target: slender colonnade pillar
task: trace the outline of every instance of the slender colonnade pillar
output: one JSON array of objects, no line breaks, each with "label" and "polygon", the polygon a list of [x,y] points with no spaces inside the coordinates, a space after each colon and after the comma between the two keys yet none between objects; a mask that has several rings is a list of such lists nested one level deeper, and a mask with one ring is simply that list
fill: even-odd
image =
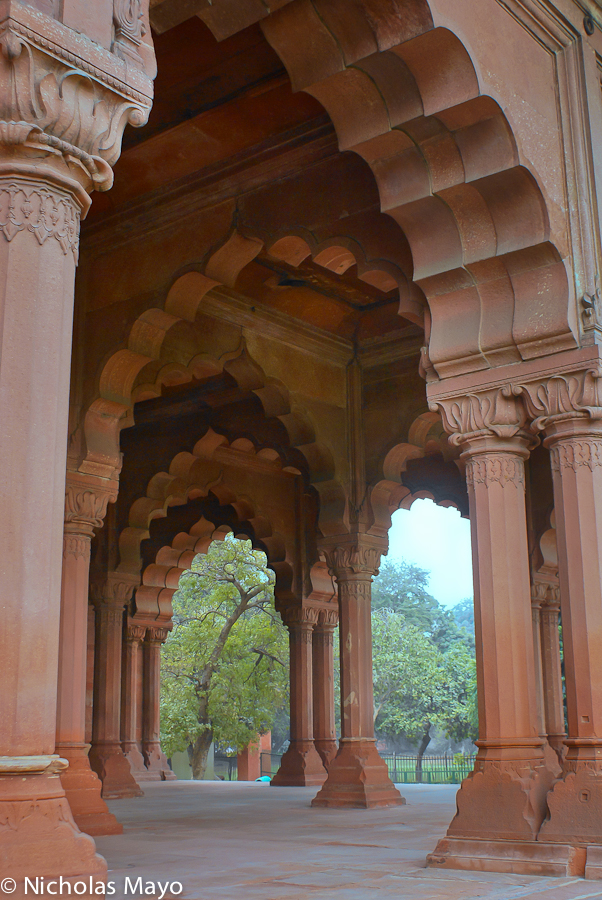
[{"label": "slender colonnade pillar", "polygon": [[[589,400],[587,412],[576,407],[571,415],[565,402],[563,411],[548,410],[550,414],[545,424],[545,443],[550,449],[554,488],[565,667],[568,732],[563,778],[555,784],[548,798],[549,816],[541,831],[540,840],[565,842],[569,834],[574,841],[602,844],[602,820],[599,813],[602,803],[602,421],[602,408],[595,409]],[[554,379],[556,392],[562,387],[562,379]],[[602,864],[602,852],[599,852],[597,868]],[[588,865],[593,856],[588,851]],[[588,389],[586,374],[584,391]]]},{"label": "slender colonnade pillar", "polygon": [[371,581],[377,572],[383,548],[381,540],[367,535],[356,534],[343,537],[324,548],[329,568],[337,581],[339,591],[340,639],[341,735],[338,752],[329,767],[327,781],[312,802],[312,806],[335,807],[378,807],[396,805],[405,802],[388,776],[388,768],[377,752],[374,733],[371,608]]},{"label": "slender colonnade pillar", "polygon": [[132,622],[128,622],[125,629],[123,647],[122,715],[121,731],[122,745],[123,752],[130,765],[131,772],[136,780],[141,779],[146,780],[147,773],[141,748],[141,735],[139,729],[140,697],[142,693],[140,680],[142,645],[146,632],[146,626]]},{"label": "slender colonnade pillar", "polygon": [[[119,54],[128,11],[108,0],[96,0],[90,38],[68,26],[79,3],[45,5],[55,16],[45,15],[37,4],[6,0],[1,26],[0,83],[0,455],[0,538],[3,549],[0,584],[0,873],[16,880],[13,897],[25,896],[24,876],[106,879],[106,863],[96,854],[93,840],[76,827],[59,776],[69,764],[55,753],[63,530],[74,282],[81,217],[88,211],[91,190],[109,190],[125,123],[144,124],[151,104],[152,85],[139,55],[126,64]],[[61,728],[68,734],[69,699],[65,691],[61,701]],[[129,32],[132,45],[142,41],[142,20],[136,20]],[[109,36],[103,48],[100,32]],[[72,574],[81,581],[83,570]]]},{"label": "slender colonnade pillar", "polygon": [[102,797],[107,798],[141,797],[142,792],[134,778],[121,746],[121,679],[123,622],[125,605],[133,587],[129,583],[109,580],[101,593],[94,598],[96,617],[95,649],[94,698],[92,745],[90,752],[90,764],[103,783]]},{"label": "slender colonnade pillar", "polygon": [[538,712],[525,501],[524,465],[532,438],[526,430],[527,418],[522,402],[505,389],[494,389],[477,395],[471,394],[433,403],[430,408],[440,409],[451,441],[462,447],[469,496],[474,576],[479,729],[478,752],[474,772],[463,782],[457,797],[457,814],[435,852],[429,858],[429,865],[474,869],[474,858],[498,858],[510,852],[505,842],[518,843],[517,857],[523,853],[519,842],[535,841],[546,812],[546,794],[555,774],[546,768]]},{"label": "slender colonnade pillar", "polygon": [[318,620],[318,611],[310,606],[288,607],[282,611],[282,618],[289,631],[290,661],[290,744],[282,759],[279,770],[270,783],[275,786],[317,786],[324,782],[326,774],[322,761],[314,745],[313,724],[312,645],[312,632]]},{"label": "slender colonnade pillar", "polygon": [[338,610],[321,610],[313,634],[313,682],[314,744],[327,771],[336,754],[338,747],[336,738],[334,684],[334,632],[338,624]]},{"label": "slender colonnade pillar", "polygon": [[143,647],[144,674],[143,679],[143,722],[142,745],[144,760],[149,778],[156,780],[170,780],[176,778],[168,764],[160,743],[160,677],[161,647],[170,632],[164,627],[151,626],[147,629]]},{"label": "slender colonnade pillar", "polygon": [[56,738],[56,752],[69,762],[69,767],[61,774],[61,780],[75,820],[82,831],[92,835],[117,834],[124,830],[101,797],[102,783],[90,767],[88,755],[89,747],[85,740],[88,604],[90,547],[93,529],[101,526],[108,502],[116,497],[116,485],[91,476],[68,472],[66,496],[65,529],[63,547]]}]

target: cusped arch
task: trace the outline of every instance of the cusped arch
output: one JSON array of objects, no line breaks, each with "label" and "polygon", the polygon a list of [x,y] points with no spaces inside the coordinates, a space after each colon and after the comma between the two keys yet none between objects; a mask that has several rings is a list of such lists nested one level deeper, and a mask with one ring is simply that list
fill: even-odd
[{"label": "cusped arch", "polygon": [[[132,325],[127,346],[113,353],[105,363],[99,378],[99,398],[91,404],[85,418],[86,457],[81,469],[113,477],[121,468],[119,438],[121,429],[134,424],[133,410],[136,402],[160,396],[163,385],[184,384],[226,372],[241,391],[253,393],[259,401],[265,418],[277,420],[291,449],[300,454],[310,481],[321,497],[320,522],[325,532],[333,532],[340,526],[345,510],[345,494],[336,477],[333,457],[328,448],[317,440],[314,427],[305,412],[292,407],[286,386],[275,379],[269,379],[247,351],[243,341],[234,349],[219,345],[214,336],[195,326],[201,303],[207,292],[220,282],[194,270],[177,279],[168,293],[164,310],[156,308],[144,311]],[[244,249],[250,242],[234,233],[228,243],[230,247],[223,265],[228,271],[220,270],[224,247],[216,251],[208,266],[215,275],[229,276],[236,253],[240,251],[239,266],[247,265],[249,253]],[[276,450],[265,448],[259,453],[274,454]],[[233,279],[240,270],[237,262]]]},{"label": "cusped arch", "polygon": [[409,429],[407,442],[397,444],[389,450],[383,463],[383,478],[372,487],[370,494],[373,522],[370,532],[385,537],[390,530],[392,513],[401,508],[409,509],[416,499],[432,499],[438,506],[460,508],[454,499],[440,496],[428,489],[412,490],[402,482],[402,477],[411,461],[437,454],[447,462],[456,459],[459,451],[449,443],[440,416],[436,413],[428,412],[420,415],[415,419]]},{"label": "cusped arch", "polygon": [[[500,107],[492,98],[480,96],[477,77],[469,54],[451,30],[434,28],[427,2],[417,1],[410,10],[385,12],[386,5],[365,1],[345,7],[320,2],[290,4],[262,21],[264,33],[285,64],[294,88],[312,93],[328,111],[337,132],[340,150],[354,150],[370,165],[378,186],[382,209],[400,225],[411,247],[414,279],[427,298],[431,315],[430,361],[440,376],[517,361],[576,344],[568,319],[568,280],[559,254],[549,242],[549,222],[542,192],[530,172],[521,166],[513,133]],[[539,296],[545,289],[545,310]]]}]

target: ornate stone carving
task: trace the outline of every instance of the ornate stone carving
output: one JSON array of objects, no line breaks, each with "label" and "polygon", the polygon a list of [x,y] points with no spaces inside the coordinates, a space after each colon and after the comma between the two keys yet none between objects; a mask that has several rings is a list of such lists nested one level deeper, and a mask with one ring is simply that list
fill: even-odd
[{"label": "ornate stone carving", "polygon": [[600,385],[601,373],[593,368],[570,374],[553,376],[547,379],[527,384],[512,386],[513,393],[522,397],[528,414],[532,421],[531,430],[535,432],[543,429],[551,423],[577,417],[595,419],[602,419],[602,390]]},{"label": "ornate stone carving", "polygon": [[362,536],[346,541],[341,539],[340,543],[330,545],[322,548],[325,555],[329,573],[339,580],[354,575],[364,574],[370,578],[378,573],[381,557],[386,550],[386,543],[381,540],[370,539],[366,536]]},{"label": "ornate stone carving", "polygon": [[114,0],[114,11],[113,16],[115,31],[115,41],[113,51],[137,62],[142,62],[138,52],[143,36],[146,32],[144,22],[142,5],[141,0]]},{"label": "ornate stone carving", "polygon": [[[9,12],[0,27],[0,143],[13,149],[21,147],[20,155],[34,171],[42,166],[57,168],[87,189],[107,190],[112,184],[112,166],[119,157],[123,131],[127,123],[138,126],[146,122],[151,104],[151,82],[138,71],[135,76],[112,54],[50,19],[40,29],[40,18],[27,5],[11,3]],[[126,2],[118,3],[120,47],[126,39],[134,46],[141,22],[130,26]]]},{"label": "ornate stone carving", "polygon": [[89,479],[85,480],[71,473],[68,473],[65,500],[65,522],[68,530],[75,531],[81,527],[85,530],[102,527],[108,503],[116,501],[117,493],[117,483],[94,479],[93,483]]},{"label": "ornate stone carving", "polygon": [[17,183],[9,181],[0,185],[0,230],[9,243],[18,233],[25,232],[34,236],[41,245],[49,238],[57,240],[65,254],[73,252],[77,263],[79,238],[80,210],[69,195],[58,190],[52,191],[46,187],[31,186],[24,182]]},{"label": "ornate stone carving", "polygon": [[526,412],[522,404],[517,398],[509,385],[504,387],[447,399],[431,401],[429,405],[432,412],[440,412],[445,430],[450,436],[449,440],[454,446],[463,443],[467,438],[494,435],[501,438],[509,438],[521,433],[527,421]]},{"label": "ornate stone carving", "polygon": [[146,628],[146,637],[145,639],[147,643],[157,643],[161,644],[165,642],[169,633],[169,629],[164,627],[153,626]]},{"label": "ornate stone carving", "polygon": [[89,535],[73,534],[64,534],[63,545],[63,558],[71,557],[89,559],[90,555],[90,545],[91,539]]},{"label": "ornate stone carving", "polygon": [[571,469],[576,472],[578,468],[585,466],[591,470],[598,467],[602,466],[602,436],[598,437],[581,437],[577,439],[569,439],[554,444],[550,449],[551,464],[553,471],[558,472],[564,469]]},{"label": "ornate stone carving", "polygon": [[511,484],[515,487],[524,488],[524,465],[522,459],[514,455],[501,453],[488,453],[488,454],[469,458],[466,462],[466,479],[468,487],[474,489],[476,484],[484,484],[487,488],[492,484],[497,483],[504,487]]},{"label": "ornate stone carving", "polygon": [[126,640],[133,642],[140,642],[144,640],[147,629],[147,626],[133,623],[128,623],[126,633]]},{"label": "ornate stone carving", "polygon": [[129,577],[119,572],[109,572],[105,578],[98,578],[92,577],[90,583],[90,595],[92,600],[97,607],[114,607],[121,612],[132,596],[135,589],[139,584],[139,578]]},{"label": "ornate stone carving", "polygon": [[302,606],[293,606],[283,609],[281,614],[284,622],[291,632],[303,632],[309,635],[309,639],[311,642],[311,634],[314,627],[318,623],[319,610],[312,607]]},{"label": "ornate stone carving", "polygon": [[330,609],[328,610],[320,610],[318,620],[319,627],[325,629],[334,629],[338,625],[339,617],[338,609]]}]

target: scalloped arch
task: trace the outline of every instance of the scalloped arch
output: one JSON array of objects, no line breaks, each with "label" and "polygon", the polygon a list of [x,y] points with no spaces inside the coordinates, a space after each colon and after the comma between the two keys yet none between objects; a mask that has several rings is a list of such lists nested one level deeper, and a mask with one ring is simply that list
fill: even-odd
[{"label": "scalloped arch", "polygon": [[373,515],[373,523],[370,532],[382,536],[386,536],[391,526],[392,513],[401,508],[409,509],[416,499],[431,499],[439,506],[458,508],[456,503],[450,500],[437,500],[434,494],[427,490],[412,491],[401,482],[401,474],[407,470],[407,465],[411,460],[423,458],[432,453],[439,453],[445,461],[457,458],[458,450],[449,444],[439,413],[428,412],[420,415],[413,421],[408,433],[409,442],[397,444],[388,452],[383,463],[383,479],[373,486],[370,496]]}]

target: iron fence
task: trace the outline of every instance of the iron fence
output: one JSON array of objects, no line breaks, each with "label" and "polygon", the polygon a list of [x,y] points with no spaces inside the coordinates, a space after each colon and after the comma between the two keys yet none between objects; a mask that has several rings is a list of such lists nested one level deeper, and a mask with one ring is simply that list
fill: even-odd
[{"label": "iron fence", "polygon": [[460,783],[473,770],[476,754],[461,754],[437,756],[423,756],[421,770],[418,769],[418,761],[417,756],[381,753],[380,755],[387,764],[390,778],[396,783],[456,784]]},{"label": "iron fence", "polygon": [[[422,760],[421,772],[417,771],[418,760],[416,755],[380,753],[381,757],[387,764],[390,778],[396,783],[453,784],[458,784],[473,771],[476,754],[462,754],[435,756],[424,756]],[[233,781],[237,780],[237,757],[216,752],[214,760],[216,774],[226,780]],[[278,771],[283,755],[263,751],[260,757],[260,775],[271,777]]]}]

